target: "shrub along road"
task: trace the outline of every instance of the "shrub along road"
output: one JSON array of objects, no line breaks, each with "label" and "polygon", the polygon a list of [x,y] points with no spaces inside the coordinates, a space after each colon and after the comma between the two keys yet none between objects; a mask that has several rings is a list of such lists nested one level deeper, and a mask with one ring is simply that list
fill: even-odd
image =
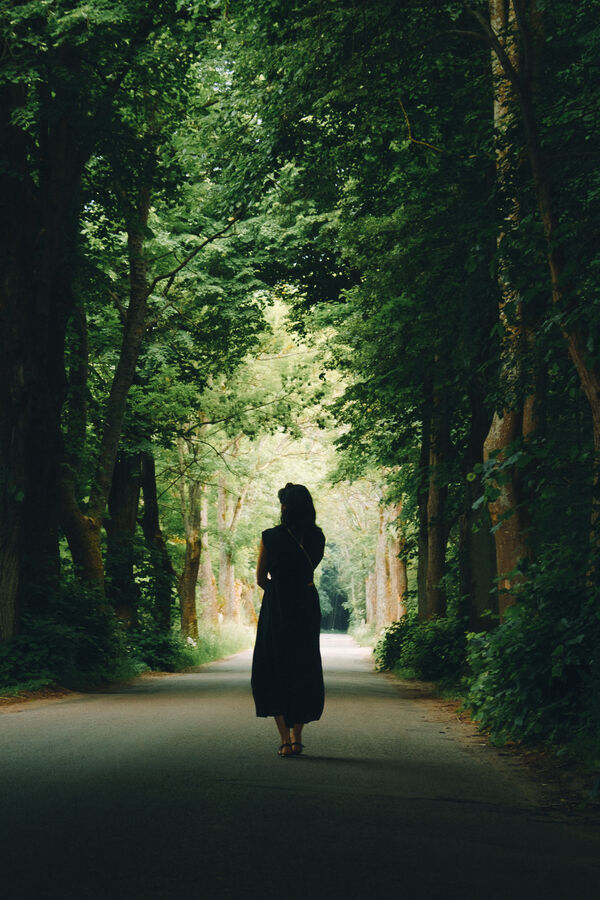
[{"label": "shrub along road", "polygon": [[278,759],[276,732],[272,721],[255,719],[249,688],[250,653],[243,653],[194,673],[143,679],[104,693],[6,707],[0,716],[0,781],[3,813],[0,835],[2,886],[5,900],[62,898],[291,898],[465,898],[475,900],[597,899],[600,880],[600,835],[590,827],[555,820],[535,804],[527,782],[494,752],[458,734],[461,728],[434,714],[411,691],[372,671],[369,655],[346,636],[323,636],[327,698],[323,721],[305,728],[306,757]]}]

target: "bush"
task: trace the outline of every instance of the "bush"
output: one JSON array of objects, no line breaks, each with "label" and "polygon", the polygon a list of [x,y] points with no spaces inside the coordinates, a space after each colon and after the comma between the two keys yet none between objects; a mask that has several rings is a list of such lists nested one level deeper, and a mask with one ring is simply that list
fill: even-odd
[{"label": "bush", "polygon": [[162,633],[152,621],[139,626],[124,636],[127,655],[137,675],[148,670],[154,671],[173,672],[178,670],[186,663],[181,661],[185,650],[185,646],[179,633],[174,632]]},{"label": "bush", "polygon": [[403,670],[403,674],[427,680],[451,682],[458,680],[464,672],[466,640],[462,623],[454,618],[441,618],[423,621],[407,615],[387,628],[374,650],[377,670],[391,669],[397,667]]},{"label": "bush", "polygon": [[505,620],[494,632],[469,636],[468,660],[472,674],[467,682],[468,690],[466,701],[481,724],[490,729],[493,740],[499,743],[512,739],[569,745],[578,748],[586,755],[597,753],[600,745],[600,612],[596,602],[582,603],[581,596],[548,594],[537,600],[530,588],[523,591],[520,603],[508,609]]},{"label": "bush", "polygon": [[99,607],[97,594],[70,580],[64,584],[59,595],[49,598],[45,615],[24,616],[21,633],[0,646],[0,683],[5,689],[36,690],[46,686],[55,685],[78,689],[122,675],[124,658],[123,644],[112,611]]},{"label": "bush", "polygon": [[0,686],[5,693],[15,694],[56,686],[79,690],[89,688],[99,684],[132,678],[148,670],[172,672],[209,662],[252,646],[255,630],[239,623],[225,622],[220,625],[202,626],[198,643],[184,639],[177,628],[166,634],[160,632],[145,605],[140,605],[138,625],[127,633],[115,618],[112,609],[92,590],[88,590],[73,578],[66,576],[59,594],[48,599],[44,614],[25,616],[22,623],[22,632],[9,641],[0,645]]},{"label": "bush", "polygon": [[405,641],[408,635],[408,630],[414,626],[415,620],[405,615],[399,620],[392,623],[386,628],[381,637],[374,647],[375,666],[378,671],[391,670],[401,659]]}]

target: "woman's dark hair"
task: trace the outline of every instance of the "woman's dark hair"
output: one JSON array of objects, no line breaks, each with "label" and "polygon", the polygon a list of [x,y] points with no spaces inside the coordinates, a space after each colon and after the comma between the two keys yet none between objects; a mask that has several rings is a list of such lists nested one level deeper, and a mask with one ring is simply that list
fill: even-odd
[{"label": "woman's dark hair", "polygon": [[284,526],[301,533],[315,527],[316,513],[310,492],[304,485],[288,483],[278,493],[278,499],[282,505],[281,522]]}]

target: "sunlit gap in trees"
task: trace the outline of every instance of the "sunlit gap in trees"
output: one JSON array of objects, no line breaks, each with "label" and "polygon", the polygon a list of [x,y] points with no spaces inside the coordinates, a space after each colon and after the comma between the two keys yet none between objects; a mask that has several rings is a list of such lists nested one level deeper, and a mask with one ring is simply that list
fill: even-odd
[{"label": "sunlit gap in trees", "polygon": [[[359,479],[352,485],[338,471],[335,438],[344,430],[335,424],[329,405],[343,393],[344,382],[339,373],[327,367],[332,332],[325,329],[303,341],[288,324],[288,305],[275,295],[264,311],[266,326],[251,353],[229,374],[214,377],[198,398],[197,412],[191,415],[173,451],[162,453],[159,483],[166,485],[160,498],[174,556],[184,554],[180,564],[185,569],[185,551],[195,538],[203,542],[195,609],[200,618],[232,619],[255,624],[261,597],[254,581],[257,550],[261,531],[279,521],[278,489],[289,481],[305,484],[313,494],[319,522],[327,537],[326,555],[316,577],[320,585],[324,626],[344,630],[349,626],[364,625],[367,617],[365,583],[375,564],[383,486],[374,480]],[[198,539],[198,521],[204,533]]]}]

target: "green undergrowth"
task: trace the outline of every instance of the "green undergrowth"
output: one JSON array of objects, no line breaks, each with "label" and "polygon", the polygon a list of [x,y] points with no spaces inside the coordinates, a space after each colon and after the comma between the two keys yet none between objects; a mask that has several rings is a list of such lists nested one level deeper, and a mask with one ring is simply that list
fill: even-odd
[{"label": "green undergrowth", "polygon": [[43,615],[39,613],[24,618],[22,632],[0,647],[0,696],[7,698],[58,687],[73,690],[91,689],[99,685],[128,680],[149,671],[178,671],[212,661],[250,647],[256,630],[242,623],[201,624],[198,642],[185,639],[176,627],[164,635],[142,611],[137,627],[127,631],[117,622],[111,610],[99,604],[97,595],[69,586],[49,602]]},{"label": "green undergrowth", "polygon": [[598,609],[585,609],[585,605],[569,606],[564,595],[555,607],[556,615],[547,616],[546,604],[553,602],[547,599],[541,604],[524,603],[509,609],[505,622],[488,635],[469,635],[468,672],[464,687],[464,703],[495,744],[500,745],[510,740],[530,744],[543,744],[562,756],[571,756],[600,771],[600,673],[599,656],[600,636]]},{"label": "green undergrowth", "polygon": [[59,594],[48,599],[42,611],[30,612],[23,616],[21,632],[7,642],[0,644],[0,691],[5,696],[57,686],[73,689],[84,689],[105,681],[118,680],[129,675],[131,670],[122,636],[116,628],[113,613],[98,603],[98,596],[92,591],[77,589],[74,584],[67,584]]},{"label": "green undergrowth", "polygon": [[439,682],[447,687],[459,683],[464,674],[465,664],[466,639],[462,623],[457,619],[451,617],[420,621],[415,614],[409,613],[400,620],[391,624],[381,636],[374,649],[376,667],[379,671],[391,670],[400,677]]},{"label": "green undergrowth", "polygon": [[174,672],[207,663],[247,648],[253,644],[255,629],[244,624],[232,621],[224,621],[219,624],[199,621],[199,640],[184,637],[177,628],[166,634],[162,634],[147,624],[126,636],[127,650],[127,658],[134,669],[133,675],[149,671],[159,671]]}]

